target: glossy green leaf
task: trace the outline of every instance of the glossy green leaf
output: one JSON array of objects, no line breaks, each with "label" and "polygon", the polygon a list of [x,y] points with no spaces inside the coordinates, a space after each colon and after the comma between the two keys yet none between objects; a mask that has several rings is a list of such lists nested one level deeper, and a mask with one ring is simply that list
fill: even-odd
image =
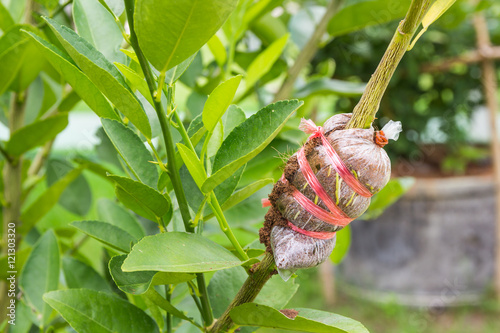
[{"label": "glossy green leaf", "polygon": [[368,209],[361,218],[364,220],[368,220],[377,218],[384,212],[386,208],[393,204],[413,186],[415,182],[415,178],[411,177],[400,177],[391,179],[386,186],[372,197],[370,205]]},{"label": "glossy green leaf", "polygon": [[18,232],[25,234],[57,203],[60,197],[68,185],[72,183],[80,174],[82,171],[83,167],[79,167],[69,172],[41,194],[33,203],[22,212],[21,217],[22,225],[18,228]]},{"label": "glossy green leaf", "polygon": [[223,82],[214,89],[208,98],[203,109],[202,116],[203,123],[206,129],[211,133],[231,103],[233,99],[242,77],[238,75]]},{"label": "glossy green leaf", "polygon": [[[109,175],[109,178],[116,182],[117,186],[116,188],[118,197],[126,207],[132,210],[142,216],[157,222],[159,218],[171,213],[172,209],[171,201],[167,194],[163,195],[156,190],[140,182],[124,177]],[[126,193],[126,197],[121,195]]]},{"label": "glossy green leaf", "polygon": [[[232,268],[216,272],[210,280],[208,288],[208,292],[215,317],[220,317],[224,312],[236,295],[245,281],[249,276],[243,267],[234,267]],[[282,308],[289,302],[298,289],[299,285],[294,283],[292,278],[288,282],[284,282],[279,276],[275,275],[264,286],[257,296],[255,302],[277,308]]]},{"label": "glossy green leaf", "polygon": [[246,199],[259,190],[265,186],[274,182],[273,178],[265,178],[267,179],[262,179],[255,182],[235,192],[230,196],[228,200],[223,203],[221,208],[224,210],[228,209],[236,205]]},{"label": "glossy green leaf", "polygon": [[124,252],[129,252],[132,244],[137,240],[127,232],[120,228],[108,223],[104,222],[87,220],[88,221],[76,221],[71,223],[72,226],[78,229],[84,233],[97,240],[109,246],[114,249]]},{"label": "glossy green leaf", "polygon": [[108,293],[84,289],[70,289],[50,292],[44,295],[44,300],[52,307],[79,333],[103,333],[116,332],[139,333],[159,333],[158,327],[151,317],[134,305],[127,301]]},{"label": "glossy green leaf", "polygon": [[70,58],[56,47],[33,33],[27,33],[35,42],[35,44],[48,61],[72,87],[81,99],[100,117],[109,118],[119,120],[120,119],[107,100],[95,85],[90,80],[74,63],[71,58]]},{"label": "glossy green leaf", "polygon": [[30,306],[36,310],[38,314],[42,316],[40,322],[45,324],[49,321],[49,316],[52,310],[42,299],[44,293],[57,289],[59,280],[60,261],[59,250],[57,239],[53,231],[49,230],[41,237],[34,246],[24,266],[21,274],[19,278],[19,285],[24,294],[25,298]]},{"label": "glossy green leaf", "polygon": [[351,82],[338,80],[334,79],[324,78],[320,78],[311,81],[299,88],[294,93],[294,97],[299,98],[304,98],[309,97],[315,95],[334,95],[352,97],[360,96],[364,92],[366,85],[365,83]]},{"label": "glossy green leaf", "polygon": [[200,189],[207,177],[201,162],[194,152],[184,145],[179,143],[178,142],[177,147],[183,161],[190,173],[192,177]]},{"label": "glossy green leaf", "polygon": [[98,0],[104,7],[112,12],[116,17],[120,17],[123,12],[124,12],[125,8],[124,1],[122,0]]},{"label": "glossy green leaf", "polygon": [[112,291],[109,285],[104,278],[99,275],[92,267],[81,261],[70,257],[64,257],[62,261],[62,265],[64,276],[66,283],[67,287],[71,289],[77,289],[82,288],[108,292]]},{"label": "glossy green leaf", "polygon": [[335,247],[330,256],[331,261],[336,264],[340,264],[343,259],[347,254],[350,247],[351,239],[351,230],[348,224],[346,227],[336,233],[336,242]]},{"label": "glossy green leaf", "polygon": [[405,0],[392,3],[389,6],[386,0],[371,0],[367,1],[357,1],[347,5],[341,9],[333,16],[328,25],[328,33],[332,36],[338,36],[352,32],[366,27],[385,23],[393,20],[405,18],[404,17],[409,7],[410,2],[409,0]]},{"label": "glossy green leaf", "polygon": [[151,138],[151,130],[148,119],[140,103],[127,85],[123,77],[117,69],[98,51],[88,42],[66,26],[62,26],[52,19],[46,18],[45,19],[49,26],[63,46],[78,66],[112,103],[148,138]]},{"label": "glossy green leaf", "polygon": [[213,35],[211,39],[207,42],[207,45],[212,53],[218,65],[222,68],[227,60],[227,56],[226,49],[217,35]]},{"label": "glossy green leaf", "polygon": [[426,29],[435,21],[447,11],[456,1],[457,0],[436,0],[431,6],[426,13],[423,18],[422,22],[422,26]]},{"label": "glossy green leaf", "polygon": [[145,237],[137,243],[129,254],[122,267],[123,271],[129,272],[134,271],[145,271],[184,272],[193,273],[215,271],[241,265],[241,261],[227,249],[199,235],[179,232],[168,232]]},{"label": "glossy green leaf", "polygon": [[44,144],[52,139],[66,127],[68,123],[68,114],[57,114],[50,117],[33,123],[22,128],[13,133],[10,138],[5,147],[6,151],[11,155],[18,156],[36,147]]},{"label": "glossy green leaf", "polygon": [[164,72],[179,64],[200,49],[216,32],[235,8],[238,0],[214,0],[210,1],[198,0],[176,0],[172,1],[154,0],[137,0],[134,17],[135,28],[140,45],[148,59],[158,71]]},{"label": "glossy green leaf", "polygon": [[4,3],[0,2],[0,29],[4,31],[5,32],[6,31],[15,24],[15,23],[12,17],[7,9],[3,4]]},{"label": "glossy green leaf", "polygon": [[246,116],[244,112],[241,108],[236,105],[230,105],[227,110],[222,117],[223,126],[224,130],[224,134],[223,139],[225,139],[232,131],[236,127],[246,120]]},{"label": "glossy green leaf", "polygon": [[120,50],[123,39],[121,32],[111,13],[97,1],[93,0],[74,0],[72,8],[74,21],[78,34],[89,42],[111,62],[125,62],[125,56]]},{"label": "glossy green leaf", "polygon": [[[1,94],[3,83],[9,82],[9,89],[16,92],[20,93],[26,90],[31,83],[35,80],[46,63],[44,57],[40,57],[37,51],[36,45],[27,36],[23,31],[25,30],[40,35],[41,33],[36,27],[26,24],[21,25],[15,25],[4,35],[11,39],[13,35],[17,36],[15,41],[16,45],[25,42],[18,49],[17,46],[10,48],[13,52],[15,49],[17,54],[13,54],[10,52],[6,52],[6,55],[10,54],[13,58],[0,56],[0,75],[4,74],[4,66],[10,66],[13,70],[8,72],[15,71],[15,77],[11,82],[9,79],[0,81],[0,92]],[[0,41],[0,50],[3,50],[4,46],[3,37]],[[22,54],[17,53],[21,50]]]},{"label": "glossy green leaf", "polygon": [[199,53],[195,53],[182,62],[176,66],[168,70],[165,75],[165,82],[171,85],[172,85],[181,77],[191,64],[197,55]]},{"label": "glossy green leaf", "polygon": [[368,333],[368,330],[360,323],[347,317],[323,311],[300,308],[294,309],[298,312],[298,316],[293,319],[289,318],[277,310],[271,307],[254,303],[247,303],[234,308],[230,313],[231,318],[237,325],[244,326],[256,326],[290,330],[291,331],[311,332],[320,333]]},{"label": "glossy green leaf", "polygon": [[219,121],[215,127],[212,134],[210,136],[207,146],[207,157],[210,158],[214,156],[216,156],[215,155],[222,144],[223,140],[224,130],[223,126],[222,121]]},{"label": "glossy green leaf", "polygon": [[117,121],[103,118],[101,122],[106,133],[114,146],[134,175],[138,180],[151,187],[155,188],[158,180],[158,171],[155,164],[150,163],[153,159],[152,155],[147,149],[141,139],[129,128],[123,124]]},{"label": "glossy green leaf", "polygon": [[140,239],[145,236],[145,231],[141,224],[137,221],[135,217],[131,215],[128,211],[113,201],[106,198],[102,198],[97,201],[97,210],[100,221],[101,220],[116,226],[126,231],[136,239]]},{"label": "glossy green leaf", "polygon": [[20,27],[18,26],[13,26],[0,37],[0,77],[3,77],[0,81],[0,95],[3,94],[15,78],[22,64],[23,57],[24,58],[28,40],[21,35],[19,31]]},{"label": "glossy green leaf", "polygon": [[267,73],[271,68],[273,64],[277,61],[284,49],[286,45],[289,38],[289,34],[287,34],[275,41],[270,45],[254,59],[247,69],[246,84],[246,90],[251,89],[255,83]]},{"label": "glossy green leaf", "polygon": [[[69,184],[62,194],[59,200],[59,204],[74,214],[82,216],[87,214],[92,203],[92,195],[90,187],[85,177],[81,174],[70,184]],[[57,159],[51,159],[47,162],[46,173],[47,185],[50,187],[58,180],[65,176],[69,172],[74,169],[73,165],[65,160]]]},{"label": "glossy green leaf", "polygon": [[109,270],[112,277],[119,289],[130,294],[134,294],[136,295],[145,293],[149,289],[151,285],[157,285],[174,284],[189,281],[195,278],[195,274],[183,273],[175,273],[165,272],[147,271],[125,272],[120,268],[128,255],[120,255],[112,258],[109,263]]},{"label": "glossy green leaf", "polygon": [[132,89],[137,90],[144,96],[151,105],[154,105],[154,102],[150,93],[149,88],[146,81],[136,72],[129,67],[123,64],[115,62],[114,64],[126,78],[130,81]]},{"label": "glossy green leaf", "polygon": [[295,110],[304,103],[296,100],[282,101],[267,106],[260,110],[233,130],[224,141],[217,154],[214,160],[212,175],[203,183],[202,190],[204,193],[208,193],[223,181],[233,174],[234,172],[264,149],[279,132]]},{"label": "glossy green leaf", "polygon": [[181,319],[182,319],[189,321],[193,321],[189,318],[183,313],[177,309],[168,301],[154,289],[149,289],[146,294],[146,297],[155,304],[167,312]]}]

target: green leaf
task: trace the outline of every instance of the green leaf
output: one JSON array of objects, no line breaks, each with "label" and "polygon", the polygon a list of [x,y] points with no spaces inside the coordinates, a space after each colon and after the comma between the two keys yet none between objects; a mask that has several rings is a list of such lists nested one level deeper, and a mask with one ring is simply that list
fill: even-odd
[{"label": "green leaf", "polygon": [[192,280],[196,277],[194,274],[184,273],[175,273],[165,272],[147,271],[123,272],[121,266],[128,255],[120,255],[112,258],[109,263],[109,270],[112,277],[119,289],[130,294],[134,294],[136,295],[145,293],[149,289],[151,285],[155,285],[176,284]]},{"label": "green leaf", "polygon": [[101,220],[116,226],[124,230],[137,239],[142,239],[145,235],[145,231],[141,224],[125,209],[113,201],[106,198],[102,198],[97,201],[97,210],[100,221]]},{"label": "green leaf", "polygon": [[129,254],[122,267],[123,271],[129,272],[134,271],[145,271],[182,272],[194,273],[214,271],[242,265],[241,261],[227,249],[199,235],[179,232],[168,232],[145,237],[137,243]]},{"label": "green leaf", "polygon": [[102,92],[147,138],[151,138],[151,130],[148,119],[140,103],[127,85],[124,79],[120,73],[105,57],[83,38],[79,36],[72,30],[65,26],[62,26],[52,19],[44,18],[58,39],[75,62],[80,68],[89,78]]},{"label": "green leaf", "polygon": [[290,319],[279,311],[271,307],[254,303],[246,303],[231,310],[230,315],[235,324],[242,326],[256,326],[290,330],[295,331],[325,333],[368,333],[369,331],[360,323],[347,317],[323,311],[301,308],[297,308],[298,316],[293,319]]},{"label": "green leaf", "polygon": [[262,179],[255,182],[235,192],[224,203],[221,208],[224,210],[228,209],[236,205],[246,199],[259,190],[265,186],[274,182],[273,178],[265,178],[267,179]]},{"label": "green leaf", "polygon": [[139,74],[129,67],[123,64],[115,62],[114,64],[126,78],[130,81],[132,88],[138,90],[147,100],[151,105],[154,105],[154,102],[150,93],[149,88],[146,81]]},{"label": "green leaf", "polygon": [[[81,173],[63,192],[58,202],[63,207],[74,214],[82,216],[87,214],[92,204],[92,195],[90,187],[85,177]],[[46,173],[47,185],[52,186],[55,182],[63,177],[74,168],[69,162],[59,159],[50,159],[47,164]]]},{"label": "green leaf", "polygon": [[223,126],[224,130],[224,134],[223,139],[225,139],[232,131],[236,127],[246,120],[246,116],[244,112],[241,108],[236,105],[230,105],[227,110],[222,117]]},{"label": "green leaf", "polygon": [[280,131],[295,110],[304,103],[296,100],[289,101],[282,101],[266,106],[237,127],[230,133],[223,143],[214,159],[213,170],[213,174],[204,183],[202,187],[202,192],[207,193],[214,189],[215,187],[234,173],[234,172],[264,149]]},{"label": "green leaf", "polygon": [[117,183],[116,191],[119,200],[128,208],[140,215],[153,221],[158,222],[158,219],[172,212],[172,207],[170,199],[167,194],[163,195],[156,190],[140,182],[124,177],[109,175],[109,178]]},{"label": "green leaf", "polygon": [[84,289],[71,289],[50,292],[44,295],[44,300],[52,307],[79,333],[99,333],[116,332],[139,333],[155,333],[159,332],[158,327],[151,317],[134,305],[127,301],[108,293]]},{"label": "green leaf", "polygon": [[164,72],[179,64],[200,49],[217,31],[235,8],[238,0],[214,0],[210,1],[198,0],[168,1],[158,0],[137,0],[134,17],[135,27],[139,43],[147,58],[158,71]]},{"label": "green leaf", "polygon": [[5,147],[8,153],[15,156],[19,156],[35,147],[42,145],[54,138],[68,125],[68,114],[57,114],[50,117],[33,123],[22,128],[12,133],[10,138]]},{"label": "green leaf", "polygon": [[14,25],[0,37],[0,76],[3,80],[0,80],[0,95],[2,95],[15,79],[22,65],[25,55],[25,51],[27,48],[28,40],[20,33],[20,29],[27,26]]},{"label": "green leaf", "polygon": [[195,58],[198,53],[195,53],[182,62],[176,66],[167,71],[165,77],[165,82],[170,85],[173,85],[183,74],[191,64]]},{"label": "green leaf", "polygon": [[223,82],[214,89],[205,103],[202,114],[203,123],[208,132],[212,133],[215,127],[231,103],[241,80],[242,76],[238,75]]},{"label": "green leaf", "polygon": [[111,62],[125,62],[125,55],[119,50],[123,40],[123,36],[111,13],[97,1],[93,0],[74,0],[72,8],[74,21],[78,34],[89,42]]},{"label": "green leaf", "polygon": [[122,0],[98,0],[104,7],[114,13],[115,16],[120,17],[123,12],[124,12],[125,8],[124,1]]},{"label": "green leaf", "polygon": [[347,254],[350,247],[351,239],[351,230],[348,224],[346,227],[336,233],[336,242],[335,247],[330,256],[331,261],[336,264],[340,264],[343,259]]},{"label": "green leaf", "polygon": [[58,6],[59,2],[58,0],[36,0],[37,2],[41,4],[50,12],[52,12]]},{"label": "green leaf", "polygon": [[67,287],[71,289],[77,289],[82,288],[108,292],[112,291],[109,285],[104,278],[99,275],[92,267],[79,260],[69,257],[64,257],[62,261],[62,266],[65,279]]},{"label": "green leaf", "polygon": [[286,34],[274,42],[256,57],[249,66],[247,70],[246,83],[246,90],[251,89],[257,81],[265,75],[271,68],[273,64],[277,61],[284,49],[289,38],[289,34]]},{"label": "green leaf", "polygon": [[79,167],[69,172],[50,187],[43,193],[27,208],[22,212],[21,217],[22,225],[18,228],[18,232],[25,234],[57,203],[61,195],[64,191],[66,187],[70,184],[79,176],[82,171],[83,167]]},{"label": "green leaf", "polygon": [[34,308],[42,317],[40,322],[44,324],[48,322],[52,309],[43,301],[42,297],[44,293],[57,289],[59,280],[60,261],[58,244],[57,239],[53,231],[49,230],[41,237],[34,246],[23,268],[19,281],[19,285],[24,294],[25,298],[30,306]]},{"label": "green leaf", "polygon": [[76,221],[71,223],[72,226],[78,229],[84,233],[97,240],[109,246],[114,249],[124,252],[129,252],[132,244],[137,240],[134,237],[122,229],[111,224],[105,222],[95,221],[89,221]]},{"label": "green leaf", "polygon": [[15,23],[12,17],[9,12],[5,7],[1,1],[0,4],[0,29],[5,32],[6,31],[12,26],[15,24]]},{"label": "green leaf", "polygon": [[422,25],[424,29],[426,29],[441,16],[454,4],[456,0],[436,0],[431,6],[425,14],[422,21]]},{"label": "green leaf", "polygon": [[27,33],[35,42],[35,44],[48,61],[62,76],[72,87],[81,99],[100,117],[109,118],[119,120],[121,120],[109,103],[97,87],[90,80],[74,63],[71,58],[70,58],[56,47],[33,33],[27,32]]},{"label": "green leaf", "polygon": [[415,178],[411,177],[402,177],[398,178],[394,178],[389,181],[386,186],[372,197],[370,205],[367,211],[362,215],[361,219],[366,220],[374,219],[380,216],[385,210],[387,208],[394,203],[403,195],[413,186],[415,182]]},{"label": "green leaf", "polygon": [[155,304],[167,312],[172,314],[177,317],[181,319],[189,321],[193,323],[192,319],[187,317],[186,315],[174,307],[169,301],[159,294],[156,290],[150,288],[147,292],[146,297]]},{"label": "green leaf", "polygon": [[357,1],[344,7],[333,16],[328,25],[328,33],[332,36],[338,36],[352,32],[370,26],[381,24],[400,18],[402,19],[405,15],[409,7],[410,1],[408,0],[399,1],[388,8],[388,4],[386,0],[372,0],[370,1]]},{"label": "green leaf", "polygon": [[106,133],[119,154],[123,159],[134,175],[140,181],[149,186],[154,188],[157,186],[158,178],[158,172],[157,167],[149,161],[154,161],[151,154],[147,149],[139,137],[129,128],[117,121],[103,118],[101,122]]},{"label": "green leaf", "polygon": [[200,189],[207,177],[202,164],[194,152],[189,149],[189,148],[182,144],[178,143],[177,147],[183,161],[190,173],[192,177]]},{"label": "green leaf", "polygon": [[227,60],[227,56],[226,49],[217,35],[213,35],[211,39],[207,42],[207,45],[212,53],[218,65],[222,68]]},{"label": "green leaf", "polygon": [[213,133],[209,134],[205,139],[205,140],[209,139],[207,146],[207,157],[209,158],[214,157],[223,142],[224,130],[222,122],[223,121],[219,121],[215,127],[213,131]]},{"label": "green leaf", "polygon": [[331,95],[331,94],[339,96],[355,97],[361,95],[364,91],[366,87],[365,83],[352,82],[337,80],[335,79],[323,78],[312,80],[295,91],[294,97],[299,98],[304,98],[316,95]]},{"label": "green leaf", "polygon": [[[210,280],[208,291],[209,296],[212,306],[214,317],[220,317],[224,312],[238,292],[248,276],[244,268],[240,267],[235,267],[216,272]],[[273,307],[280,308],[286,305],[294,295],[298,289],[299,285],[294,283],[293,278],[286,283],[278,276],[274,276],[267,282],[259,293],[255,301],[261,304]]]}]

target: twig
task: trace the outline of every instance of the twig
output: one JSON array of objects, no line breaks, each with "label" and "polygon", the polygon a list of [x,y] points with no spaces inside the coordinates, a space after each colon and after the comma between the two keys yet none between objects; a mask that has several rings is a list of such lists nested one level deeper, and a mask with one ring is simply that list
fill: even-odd
[{"label": "twig", "polygon": [[14,160],[8,153],[0,143],[0,152],[4,157],[6,159],[8,163],[12,164],[14,161]]},{"label": "twig", "polygon": [[55,139],[53,139],[48,142],[38,151],[33,160],[28,170],[28,177],[32,177],[37,176],[43,165],[50,154],[51,149]]},{"label": "twig", "polygon": [[347,129],[352,128],[367,128],[371,126],[377,112],[383,95],[395,70],[406,51],[417,28],[420,24],[430,4],[430,0],[412,0],[410,7],[406,15],[405,19],[401,21],[386,51],[377,68],[369,81],[365,90],[359,102],[353,110],[353,115],[346,127]]},{"label": "twig", "polygon": [[446,71],[450,69],[454,66],[459,64],[463,64],[465,65],[473,63],[477,63],[486,60],[495,60],[500,59],[500,46],[488,46],[488,47],[477,50],[470,51],[459,56],[445,59],[436,62],[424,64],[421,67],[420,72],[439,72]]},{"label": "twig", "polygon": [[272,275],[275,266],[273,254],[267,252],[265,256],[253,273],[251,273],[233,300],[224,313],[216,322],[213,327],[207,331],[213,333],[222,332],[226,332],[228,328],[233,324],[229,314],[231,310],[240,305],[245,303],[252,302]]},{"label": "twig", "polygon": [[[482,62],[482,80],[486,102],[490,115],[491,141],[491,145],[493,160],[493,165],[495,178],[496,214],[496,237],[497,241],[496,250],[496,265],[495,288],[497,299],[500,299],[500,143],[498,135],[496,123],[498,111],[498,101],[497,97],[498,85],[494,61],[491,59],[484,59]],[[476,14],[473,21],[475,30],[476,30],[478,51],[479,53],[488,54],[487,50],[491,49],[491,43],[485,17],[481,14]]]},{"label": "twig", "polygon": [[274,102],[289,98],[293,90],[294,84],[303,68],[309,63],[316,53],[318,48],[319,42],[326,31],[330,20],[340,7],[344,0],[331,0],[324,14],[313,33],[306,44],[300,52],[296,60],[289,70],[288,69],[287,77],[274,98]]}]

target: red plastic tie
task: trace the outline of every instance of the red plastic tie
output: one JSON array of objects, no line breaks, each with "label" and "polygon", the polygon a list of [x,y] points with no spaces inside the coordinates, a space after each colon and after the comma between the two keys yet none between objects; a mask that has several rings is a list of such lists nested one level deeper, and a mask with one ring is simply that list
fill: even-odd
[{"label": "red plastic tie", "polygon": [[[332,203],[335,209],[330,212],[326,211],[316,204],[315,204],[308,198],[298,190],[299,189],[294,188],[292,195],[297,202],[308,212],[317,218],[327,223],[332,225],[345,227],[347,225],[353,220],[346,216],[336,205]],[[281,181],[284,183],[288,183],[288,180],[286,178],[282,177]],[[319,187],[324,191],[320,184]],[[317,180],[312,172],[313,177]],[[330,197],[325,193],[330,200]]]},{"label": "red plastic tie", "polygon": [[335,237],[336,232],[317,232],[305,230],[298,227],[289,221],[288,222],[288,227],[289,227],[296,232],[300,233],[307,236],[318,239],[326,240]]},{"label": "red plastic tie", "polygon": [[270,207],[272,205],[269,199],[267,198],[263,198],[265,199],[261,199],[262,206],[263,208]]},{"label": "red plastic tie", "polygon": [[[320,126],[316,126],[312,120],[308,120],[302,119],[299,128],[306,133],[313,133],[309,138],[320,137],[321,139],[327,155],[332,160],[332,165],[339,175],[355,192],[364,197],[370,197],[373,195],[350,171],[331,145],[330,143],[324,135],[324,129]],[[331,209],[322,197],[317,193],[327,206],[331,211]],[[312,183],[308,180],[309,184],[314,188]],[[303,148],[300,149],[298,156],[300,153]],[[307,160],[306,163],[308,166]],[[300,158],[299,163],[300,165]]]}]

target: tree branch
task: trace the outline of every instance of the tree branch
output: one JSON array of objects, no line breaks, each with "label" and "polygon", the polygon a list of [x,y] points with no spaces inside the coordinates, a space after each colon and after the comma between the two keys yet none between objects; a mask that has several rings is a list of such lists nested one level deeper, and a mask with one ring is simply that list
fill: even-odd
[{"label": "tree branch", "polygon": [[459,64],[463,64],[465,65],[473,63],[477,63],[486,60],[495,60],[500,59],[500,46],[490,46],[488,45],[480,50],[476,50],[470,51],[459,56],[449,58],[440,60],[435,62],[423,64],[420,69],[421,72],[440,72],[450,70],[454,66]]},{"label": "tree branch", "polygon": [[251,273],[233,300],[224,313],[216,322],[213,327],[207,331],[213,333],[222,332],[226,332],[228,328],[232,325],[232,321],[229,315],[231,310],[240,305],[246,303],[251,302],[254,300],[265,284],[273,274],[274,266],[275,268],[274,258],[271,253],[267,253],[263,259],[259,264],[255,271]]},{"label": "tree branch", "polygon": [[380,102],[392,76],[401,59],[407,50],[414,34],[430,4],[430,0],[413,0],[407,13],[405,19],[401,21],[386,51],[377,68],[369,81],[365,90],[359,102],[353,110],[353,115],[346,127],[347,129],[352,128],[367,128],[371,126],[379,107]]}]

